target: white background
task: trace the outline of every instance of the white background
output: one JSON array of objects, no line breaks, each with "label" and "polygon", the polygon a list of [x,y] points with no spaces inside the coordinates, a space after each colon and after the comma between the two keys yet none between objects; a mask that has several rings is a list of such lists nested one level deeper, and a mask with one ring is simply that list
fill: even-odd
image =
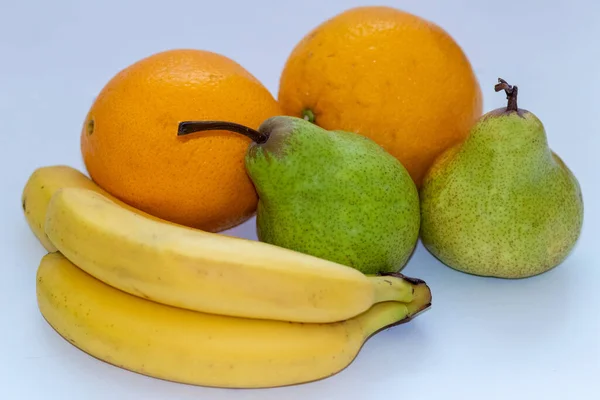
[{"label": "white background", "polygon": [[[0,0],[0,261],[0,399],[167,399],[418,399],[600,399],[600,289],[598,155],[600,148],[600,3],[593,1],[489,1],[479,0],[431,1],[224,1],[62,1]],[[457,39],[469,57],[485,92],[485,111],[504,105],[504,95],[492,92],[498,75],[519,86],[519,105],[536,113],[544,121],[551,146],[565,161],[581,181],[586,205],[584,230],[576,249],[562,266],[540,276],[523,280],[484,279],[456,272],[440,264],[420,246],[404,273],[425,279],[433,290],[433,308],[410,323],[388,330],[370,340],[350,368],[326,380],[298,386],[264,390],[221,390],[170,383],[124,371],[94,359],[65,342],[44,321],[36,308],[34,272],[44,251],[27,228],[21,212],[20,194],[28,175],[38,166],[63,163],[83,169],[79,149],[79,132],[85,115],[97,92],[118,70],[156,51],[185,47],[213,50],[237,60],[276,94],[280,71],[294,44],[315,25],[351,6],[389,3],[439,23]],[[231,231],[237,235],[255,238],[253,220]]]}]

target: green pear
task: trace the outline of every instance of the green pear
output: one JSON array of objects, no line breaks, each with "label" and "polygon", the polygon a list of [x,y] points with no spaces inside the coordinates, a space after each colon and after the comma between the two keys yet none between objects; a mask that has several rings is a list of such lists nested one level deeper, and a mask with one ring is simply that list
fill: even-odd
[{"label": "green pear", "polygon": [[572,250],[581,232],[583,220],[583,201],[580,186],[576,178],[565,164],[549,147],[544,126],[534,114],[517,106],[517,89],[500,78],[495,91],[505,90],[508,100],[508,107],[494,110],[481,117],[463,143],[449,149],[436,160],[428,172],[421,189],[421,238],[424,245],[432,254],[449,267],[471,274],[507,278],[520,278],[532,276],[545,272],[560,264]]},{"label": "green pear", "polygon": [[303,119],[278,115],[263,122],[257,131],[241,125],[217,121],[188,121],[180,124],[179,135],[210,129],[224,129],[244,134],[253,140],[246,154],[245,162],[247,173],[255,185],[259,198],[257,213],[257,232],[258,240],[346,265],[367,274],[398,272],[403,268],[413,251],[418,239],[420,219],[418,191],[409,174],[400,162],[372,140],[355,133],[340,131],[328,131]]}]

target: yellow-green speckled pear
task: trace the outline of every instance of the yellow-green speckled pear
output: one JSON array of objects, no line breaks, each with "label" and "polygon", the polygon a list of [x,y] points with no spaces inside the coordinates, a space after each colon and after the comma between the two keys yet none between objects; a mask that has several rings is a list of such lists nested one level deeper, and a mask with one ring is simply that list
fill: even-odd
[{"label": "yellow-green speckled pear", "polygon": [[517,107],[517,87],[509,85],[500,78],[495,91],[506,90],[509,106],[487,113],[477,122],[465,142],[452,148],[438,158],[430,169],[421,189],[421,236],[424,246],[443,263],[457,270],[477,275],[510,278],[521,278],[540,274],[560,264],[572,250],[580,234],[583,221],[583,199],[578,181],[562,160],[549,148],[543,123],[532,113]]},{"label": "yellow-green speckled pear", "polygon": [[214,129],[225,129],[248,136],[253,140],[247,152],[245,162],[246,169],[258,192],[259,200],[256,219],[258,240],[345,265],[370,275],[398,272],[407,264],[418,241],[420,216],[418,191],[408,172],[401,163],[374,141],[359,134],[337,130],[328,131],[304,119],[288,116],[275,116],[264,121],[257,131],[235,123],[220,121],[185,121],[180,123],[178,135]]}]

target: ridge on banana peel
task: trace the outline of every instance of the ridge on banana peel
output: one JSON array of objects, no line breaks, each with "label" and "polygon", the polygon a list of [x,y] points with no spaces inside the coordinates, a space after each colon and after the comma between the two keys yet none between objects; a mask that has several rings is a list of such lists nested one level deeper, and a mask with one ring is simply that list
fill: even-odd
[{"label": "ridge on banana peel", "polygon": [[36,291],[40,311],[49,324],[64,338],[83,351],[101,360],[128,370],[153,377],[181,383],[228,388],[263,388],[299,384],[326,378],[339,372],[351,364],[367,339],[383,329],[409,321],[431,304],[431,293],[425,283],[416,283],[414,300],[408,303],[384,302],[375,305],[365,312],[349,320],[326,324],[314,324],[250,319],[202,313],[163,305],[128,294],[103,283],[78,268],[59,253],[50,253],[43,257],[38,269]]},{"label": "ridge on banana peel", "polygon": [[[121,290],[165,304],[204,312],[243,317],[305,322],[333,322],[348,319],[365,311],[375,303],[390,300],[408,302],[414,295],[415,282],[401,274],[386,276],[367,276],[352,268],[264,243],[206,232],[166,222],[138,211],[109,195],[78,170],[65,166],[51,166],[36,170],[27,184],[24,193],[28,222],[42,243],[46,240],[48,251],[57,251],[54,241],[65,256],[91,275]],[[64,201],[72,198],[93,197],[92,209],[80,206],[81,201]],[[59,192],[53,207],[49,212],[50,200]],[[87,190],[74,196],[75,188]],[[51,242],[46,233],[46,228],[50,228]],[[50,224],[45,224],[48,215]]]}]

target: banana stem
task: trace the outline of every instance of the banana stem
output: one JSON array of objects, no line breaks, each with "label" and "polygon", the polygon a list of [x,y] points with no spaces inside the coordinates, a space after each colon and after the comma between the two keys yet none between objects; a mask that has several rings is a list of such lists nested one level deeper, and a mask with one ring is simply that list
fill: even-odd
[{"label": "banana stem", "polygon": [[184,136],[193,133],[202,131],[219,130],[225,130],[241,134],[249,138],[257,144],[265,143],[269,139],[269,135],[240,124],[224,121],[184,121],[179,123],[177,136]]},{"label": "banana stem", "polygon": [[362,314],[359,318],[365,338],[368,338],[379,331],[408,320],[410,314],[406,304],[392,301],[375,304],[370,311]]},{"label": "banana stem", "polygon": [[405,302],[407,303],[413,300],[414,287],[411,283],[399,276],[393,276],[373,276],[369,278],[374,286],[375,296],[375,302],[394,301]]}]

